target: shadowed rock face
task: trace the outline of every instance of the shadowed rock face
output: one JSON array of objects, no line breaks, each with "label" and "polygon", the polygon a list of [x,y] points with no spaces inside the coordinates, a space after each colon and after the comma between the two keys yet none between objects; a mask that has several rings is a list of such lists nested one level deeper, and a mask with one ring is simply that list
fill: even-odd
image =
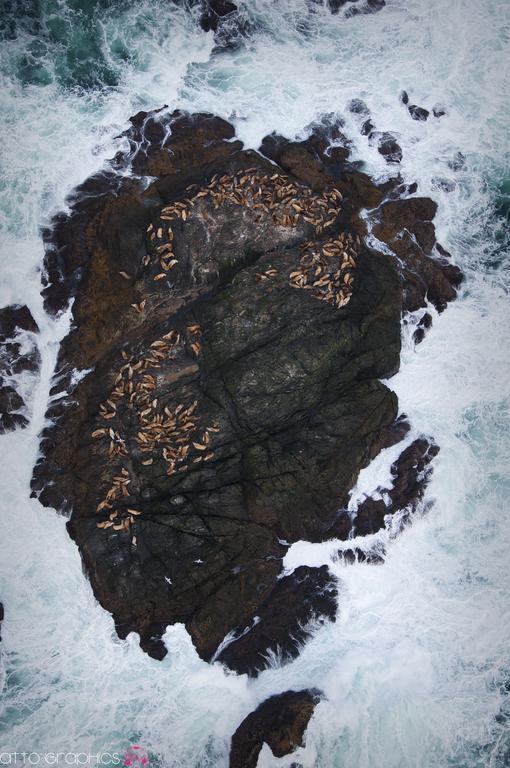
[{"label": "shadowed rock face", "polygon": [[304,734],[315,708],[321,697],[317,690],[305,690],[301,691],[290,691],[268,698],[255,710],[244,719],[232,737],[229,768],[256,768],[258,757],[264,743],[268,744],[274,756],[279,758],[292,753],[298,746],[303,746]]},{"label": "shadowed rock face", "polygon": [[[268,137],[262,148],[274,161],[242,148],[229,124],[214,116],[156,112],[135,115],[127,137],[131,150],[117,156],[109,169],[85,182],[71,199],[71,214],[59,216],[45,236],[47,246],[45,302],[49,311],[59,311],[74,294],[74,328],[62,345],[55,393],[68,392],[49,412],[56,424],[42,436],[43,459],[34,470],[33,489],[43,503],[73,512],[67,528],[79,547],[97,599],[113,614],[120,637],[137,630],[144,649],[159,659],[167,652],[159,638],[168,624],[183,621],[204,660],[217,656],[234,669],[256,675],[270,649],[291,658],[308,633],[306,625],[322,616],[334,618],[335,587],[325,569],[304,568],[281,580],[282,558],[289,544],[302,539],[319,541],[350,529],[341,512],[360,469],[384,446],[395,441],[396,397],[379,379],[391,376],[399,366],[400,320],[407,278],[399,261],[364,246],[361,209],[381,206],[387,193],[349,165],[346,151],[327,153],[333,126],[319,126],[306,142],[292,143],[281,137]],[[428,224],[426,244],[412,242],[413,269],[428,268],[415,292],[424,300],[431,276],[444,275],[442,265],[427,254],[434,210],[409,198],[400,214],[409,232]],[[380,238],[392,243],[397,234],[390,210],[382,206]],[[75,369],[90,371],[76,383]],[[118,174],[130,166],[139,177]],[[448,298],[456,294],[445,276]]]}]

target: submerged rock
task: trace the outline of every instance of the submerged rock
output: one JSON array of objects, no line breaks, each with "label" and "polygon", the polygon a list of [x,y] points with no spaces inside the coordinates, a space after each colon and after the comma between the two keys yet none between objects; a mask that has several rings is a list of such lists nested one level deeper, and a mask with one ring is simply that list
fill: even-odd
[{"label": "submerged rock", "polygon": [[232,737],[229,767],[234,768],[256,768],[259,754],[264,743],[267,743],[275,757],[280,758],[292,753],[297,748],[304,745],[304,735],[314,710],[323,695],[317,690],[303,690],[301,691],[290,691],[268,698],[244,719]]},{"label": "submerged rock", "polygon": [[[431,291],[428,279],[449,278],[432,256],[434,204],[423,199],[384,202],[387,192],[349,163],[347,146],[341,146],[341,125],[330,116],[317,124],[307,140],[295,143],[274,134],[263,141],[260,154],[243,150],[230,124],[211,115],[158,112],[137,114],[127,135],[132,151],[118,155],[108,169],[85,182],[70,198],[70,214],[58,216],[47,234],[45,303],[49,310],[59,311],[73,295],[74,328],[61,346],[54,395],[68,392],[51,406],[48,416],[56,422],[42,436],[43,458],[34,471],[33,490],[43,503],[73,512],[67,528],[78,545],[98,601],[113,614],[119,636],[138,631],[143,649],[158,659],[167,652],[160,638],[168,624],[184,622],[202,659],[217,658],[235,670],[256,674],[277,644],[287,660],[310,632],[307,626],[335,616],[336,588],[325,568],[299,570],[282,579],[282,559],[289,545],[301,539],[320,541],[337,534],[344,522],[340,516],[359,471],[401,430],[396,396],[381,381],[398,371],[402,304],[419,279],[421,298]],[[377,234],[399,257],[371,250],[363,240],[367,228],[360,211],[369,208],[382,221]],[[401,244],[409,227],[415,234],[407,247]],[[138,177],[124,173],[131,166]]]}]

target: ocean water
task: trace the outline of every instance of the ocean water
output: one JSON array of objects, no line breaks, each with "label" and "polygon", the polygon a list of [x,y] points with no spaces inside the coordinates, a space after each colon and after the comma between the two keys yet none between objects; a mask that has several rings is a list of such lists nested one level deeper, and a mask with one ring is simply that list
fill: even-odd
[{"label": "ocean water", "polygon": [[[135,742],[147,749],[152,764],[167,768],[219,768],[227,764],[230,736],[244,716],[269,694],[314,685],[326,692],[308,728],[306,747],[279,761],[264,747],[258,766],[289,766],[296,761],[306,768],[501,768],[510,765],[510,422],[509,267],[507,219],[510,199],[508,74],[509,4],[504,0],[389,0],[381,13],[346,18],[306,0],[242,0],[238,6],[253,30],[240,48],[213,54],[214,37],[197,29],[195,11],[167,0],[20,0],[0,1],[0,95],[3,119],[0,184],[0,304],[27,303],[40,326],[41,375],[25,377],[21,385],[29,401],[29,428],[0,437],[0,598],[5,606],[0,659],[0,762],[7,763],[12,752],[81,754],[80,764],[97,764],[96,754],[123,753]],[[432,435],[441,447],[422,509],[404,529],[397,519],[387,531],[359,542],[360,546],[386,549],[384,566],[345,565],[337,553],[342,543],[294,544],[285,565],[328,563],[341,581],[338,622],[321,628],[294,662],[282,667],[277,661],[254,682],[200,661],[183,626],[169,627],[165,637],[170,652],[162,663],[141,653],[135,636],[119,641],[110,616],[99,607],[82,572],[79,553],[66,534],[64,518],[29,498],[29,484],[60,339],[68,330],[72,312],[53,320],[44,314],[39,292],[42,249],[39,231],[54,211],[65,208],[66,194],[119,149],[117,137],[135,111],[162,106],[211,111],[234,121],[240,138],[254,148],[270,130],[298,136],[324,112],[343,115],[353,154],[378,179],[388,174],[387,166],[345,107],[354,96],[365,99],[378,130],[397,131],[404,154],[401,175],[438,202],[437,237],[467,274],[458,299],[440,317],[433,310],[433,328],[418,348],[411,343],[412,326],[405,327],[401,371],[390,381],[417,433]],[[352,499],[389,483],[390,449],[362,473]],[[419,106],[445,105],[448,114],[421,124],[412,120],[398,100],[402,87]],[[451,163],[460,151],[465,163]]]}]

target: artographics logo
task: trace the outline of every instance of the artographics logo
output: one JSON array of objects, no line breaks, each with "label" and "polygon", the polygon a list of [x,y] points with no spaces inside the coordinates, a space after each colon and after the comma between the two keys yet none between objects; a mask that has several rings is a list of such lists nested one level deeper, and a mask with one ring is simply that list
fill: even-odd
[{"label": "artographics logo", "polygon": [[123,764],[129,768],[146,768],[149,764],[149,758],[146,750],[142,747],[138,745],[132,745],[128,750],[124,756],[124,762]]},{"label": "artographics logo", "polygon": [[149,759],[147,751],[139,745],[131,745],[125,753],[109,752],[90,753],[82,752],[51,752],[43,753],[26,751],[22,752],[0,752],[0,766],[26,765],[31,766],[87,766],[91,768],[100,768],[104,766],[110,766],[132,768],[149,768]]}]

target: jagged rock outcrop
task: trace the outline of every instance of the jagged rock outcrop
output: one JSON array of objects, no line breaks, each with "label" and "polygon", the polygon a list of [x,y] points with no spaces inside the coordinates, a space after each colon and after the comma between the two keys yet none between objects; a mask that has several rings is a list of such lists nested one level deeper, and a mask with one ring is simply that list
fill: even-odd
[{"label": "jagged rock outcrop", "polygon": [[303,745],[305,733],[314,710],[321,697],[320,692],[315,690],[304,690],[300,691],[290,691],[268,698],[244,719],[232,737],[229,768],[256,768],[258,757],[264,743],[268,744],[274,756],[279,758],[292,753],[298,747]]},{"label": "jagged rock outcrop", "polygon": [[369,497],[362,501],[358,507],[354,516],[345,514],[349,519],[349,523],[355,536],[365,536],[376,532],[385,526],[385,516],[404,509],[411,513],[421,499],[430,475],[430,463],[439,451],[439,447],[423,437],[414,441],[406,448],[392,466],[391,471],[393,486],[384,492],[385,498],[374,499]]},{"label": "jagged rock outcrop", "polygon": [[[351,525],[342,512],[360,469],[399,434],[396,396],[379,380],[395,374],[399,365],[401,312],[407,307],[433,297],[438,305],[454,297],[451,274],[432,253],[434,204],[419,199],[389,200],[398,183],[379,187],[348,161],[348,142],[329,151],[332,137],[339,145],[340,129],[329,118],[298,143],[274,135],[266,138],[259,153],[243,150],[231,125],[214,116],[161,112],[136,114],[127,137],[130,149],[73,193],[69,214],[58,216],[46,234],[46,307],[55,313],[74,295],[74,326],[61,348],[54,394],[68,393],[53,403],[49,414],[56,423],[42,436],[43,457],[34,471],[33,490],[43,503],[73,512],[67,528],[79,547],[97,599],[113,614],[120,637],[137,630],[145,650],[159,659],[167,652],[159,638],[169,623],[184,622],[201,657],[218,658],[236,670],[256,674],[276,645],[284,658],[292,657],[307,634],[306,621],[334,617],[336,588],[326,569],[305,569],[282,579],[282,558],[291,542],[347,535]],[[398,259],[367,247],[363,208],[376,209],[377,236],[398,253]],[[398,233],[413,235],[407,252]]]}]

